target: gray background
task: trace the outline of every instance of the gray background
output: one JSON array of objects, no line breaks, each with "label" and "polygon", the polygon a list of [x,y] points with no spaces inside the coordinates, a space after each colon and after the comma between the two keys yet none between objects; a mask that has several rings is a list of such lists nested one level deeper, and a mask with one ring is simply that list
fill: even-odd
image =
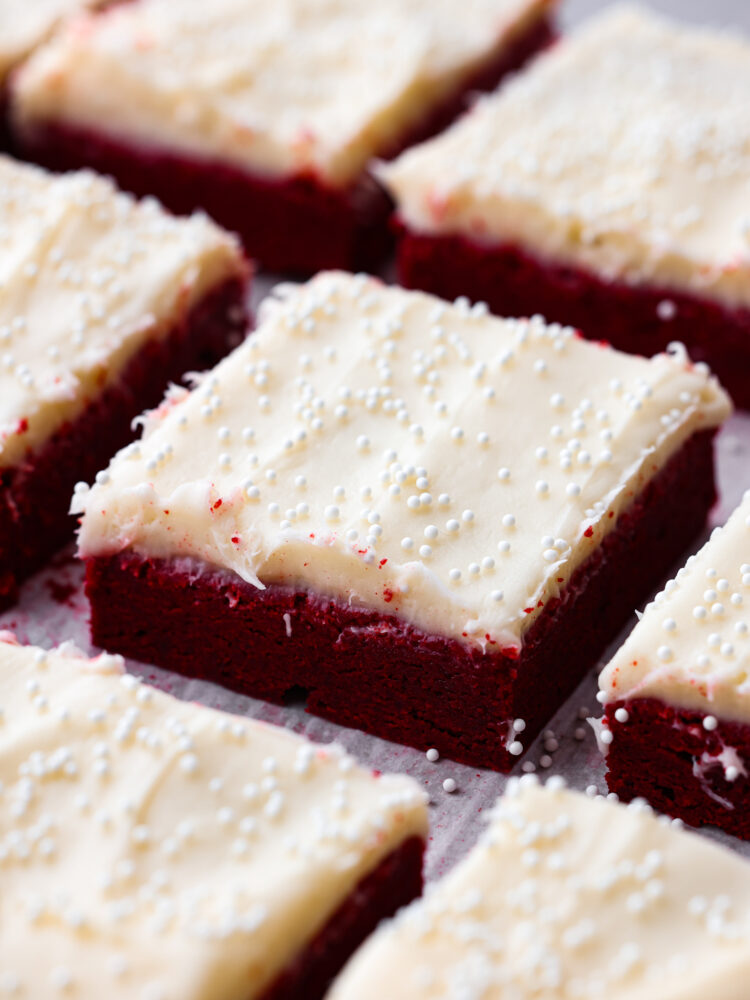
[{"label": "gray background", "polygon": [[[673,16],[699,23],[708,23],[720,26],[741,26],[747,31],[750,26],[750,0],[689,0],[649,0],[645,5]],[[610,5],[599,0],[571,0],[567,4],[563,2],[562,24],[567,27],[586,16]]]}]

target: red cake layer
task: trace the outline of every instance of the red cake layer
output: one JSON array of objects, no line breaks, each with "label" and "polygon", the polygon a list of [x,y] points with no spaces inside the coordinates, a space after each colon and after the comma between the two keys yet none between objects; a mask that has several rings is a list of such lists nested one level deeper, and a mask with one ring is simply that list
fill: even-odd
[{"label": "red cake layer", "polygon": [[11,147],[11,134],[9,118],[9,106],[7,89],[4,84],[0,84],[0,153],[6,153],[10,151]]},{"label": "red cake layer", "polygon": [[21,464],[0,470],[0,609],[15,601],[19,584],[38,569],[73,536],[75,522],[67,512],[76,481],[92,481],[97,471],[106,466],[113,453],[134,437],[130,422],[145,409],[158,405],[169,381],[178,381],[186,371],[210,368],[242,339],[248,324],[244,302],[247,284],[238,277],[221,285],[180,318],[166,337],[149,340],[127,366],[118,380],[92,399],[76,419],[61,426],[52,437],[25,457]]},{"label": "red cake layer", "polygon": [[322,1000],[331,982],[357,947],[374,931],[380,921],[391,916],[399,909],[422,893],[422,861],[425,845],[421,839],[415,837],[407,840],[391,854],[371,873],[362,880],[318,934],[298,957],[258,1000]]},{"label": "red cake layer", "polygon": [[415,232],[395,222],[399,234],[398,259],[399,281],[408,288],[420,288],[450,300],[463,295],[475,301],[485,301],[495,314],[511,316],[528,316],[539,313],[549,320],[576,327],[592,339],[601,340],[604,333],[608,342],[618,349],[648,357],[664,350],[671,341],[682,341],[695,361],[706,361],[739,407],[750,408],[750,308],[729,309],[717,302],[665,288],[609,282],[584,269],[542,261],[515,244],[484,245],[461,236],[433,236]]},{"label": "red cake layer", "polygon": [[[239,234],[249,254],[259,260],[267,270],[309,274],[324,269],[376,270],[392,245],[388,224],[392,204],[380,185],[366,172],[347,188],[335,188],[311,173],[276,179],[261,176],[223,162],[146,146],[90,129],[52,121],[38,124],[16,137],[18,145],[25,156],[53,170],[67,170],[87,166],[114,177],[121,187],[138,195],[154,194],[173,212],[187,214],[200,207],[226,228]],[[385,153],[392,155],[413,142],[441,129],[466,106],[469,92],[495,86],[503,75],[519,67],[533,52],[548,44],[553,36],[549,22],[545,20],[525,33],[491,65],[486,67]]]},{"label": "red cake layer", "polygon": [[561,597],[550,600],[526,634],[522,651],[497,649],[485,653],[450,638],[425,633],[399,618],[276,584],[260,590],[229,573],[157,560],[129,552],[87,559],[87,593],[91,603],[92,639],[98,646],[190,676],[202,677],[273,702],[304,695],[310,712],[388,739],[425,749],[436,745],[445,756],[475,765],[508,771],[515,761],[506,748],[510,719],[523,718],[527,724],[522,741],[527,745],[603,652],[604,648],[702,528],[715,498],[711,431],[694,435],[636,496],[615,527],[575,573]]},{"label": "red cake layer", "polygon": [[[719,719],[717,729],[708,732],[703,725],[706,713],[676,708],[653,699],[637,699],[630,701],[620,701],[607,706],[605,717],[614,737],[607,754],[607,785],[625,802],[637,797],[645,798],[657,810],[681,819],[693,827],[714,826],[744,840],[750,839],[750,725]],[[705,760],[704,755],[714,759],[728,748],[735,751],[739,760],[740,776],[733,781],[727,780],[721,760]],[[615,710],[625,707],[629,716],[627,723],[618,723],[614,716]]]}]

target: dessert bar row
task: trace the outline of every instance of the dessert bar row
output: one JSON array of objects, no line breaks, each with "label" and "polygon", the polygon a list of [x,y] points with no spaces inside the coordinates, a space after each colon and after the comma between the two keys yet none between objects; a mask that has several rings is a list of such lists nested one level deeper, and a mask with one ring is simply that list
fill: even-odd
[{"label": "dessert bar row", "polygon": [[2,570],[6,597],[63,542],[73,526],[66,513],[75,482],[74,512],[85,513],[79,542],[88,567],[94,639],[101,645],[190,674],[204,673],[276,701],[300,687],[313,710],[401,741],[441,748],[459,759],[507,769],[699,530],[714,499],[711,437],[730,409],[716,381],[676,349],[649,362],[581,341],[571,329],[532,320],[495,320],[482,309],[385,286],[371,278],[324,272],[305,286],[283,287],[265,303],[259,330],[189,391],[175,387],[145,420],[143,439],[125,446],[109,470],[102,468],[141,408],[157,403],[162,385],[209,343],[220,353],[241,326],[243,260],[236,245],[205,219],[176,220],[87,173],[54,178],[5,160],[2,194],[6,218],[2,439]]},{"label": "dessert bar row", "polygon": [[[92,166],[139,194],[155,194],[176,212],[202,207],[228,228],[239,231],[250,252],[271,269],[312,271],[331,266],[364,267],[377,265],[387,251],[390,201],[370,172],[374,159],[394,155],[401,149],[440,130],[467,106],[469,93],[490,88],[553,38],[551,19],[556,0],[469,0],[468,6],[448,0],[286,0],[280,4],[259,0],[132,0],[115,3],[72,1],[57,7],[107,9],[68,20],[57,35],[7,78],[9,128],[15,148],[53,167]],[[0,44],[0,76],[29,51],[33,36],[39,43],[62,11],[50,4],[46,16],[30,11]],[[0,8],[9,22],[19,19],[15,0],[1,0]]]},{"label": "dessert bar row", "polygon": [[[500,320],[464,299],[452,304],[367,277],[325,272],[303,286],[280,286],[262,307],[259,329],[189,389],[173,386],[162,403],[141,419],[145,432],[104,467],[140,409],[158,402],[165,381],[225,350],[244,332],[243,296],[246,267],[237,244],[204,218],[173,219],[151,202],[138,203],[93,174],[50,175],[2,160],[3,275],[0,560],[5,599],[72,534],[68,506],[82,516],[78,550],[86,562],[94,641],[105,648],[278,702],[304,691],[309,710],[352,726],[478,765],[507,771],[703,526],[714,497],[712,437],[731,408],[716,380],[677,345],[647,362],[583,340],[572,329],[534,319]],[[612,780],[625,793],[637,794],[646,774],[626,757],[656,751],[624,719],[668,704],[712,716],[719,678],[739,694],[721,707],[719,729],[697,728],[703,742],[686,764],[681,746],[652,740],[693,774],[694,805],[672,803],[671,810],[743,831],[742,820],[724,813],[747,794],[742,731],[723,729],[742,722],[743,666],[747,653],[742,590],[749,553],[727,569],[718,558],[716,596],[692,622],[718,650],[698,660],[705,700],[683,703],[679,670],[694,670],[690,654],[656,643],[658,657],[670,650],[665,686],[648,700],[640,679],[607,693]],[[675,775],[662,771],[652,792],[673,797]]]},{"label": "dessert bar row", "polygon": [[[134,0],[73,20],[8,78],[9,112],[18,151],[53,168],[92,166],[138,194],[155,194],[178,213],[201,207],[243,238],[247,251],[270,269],[310,273],[323,267],[374,268],[389,246],[388,225],[396,229],[401,282],[452,299],[463,294],[502,315],[542,315],[633,353],[651,356],[679,338],[696,361],[707,361],[738,404],[750,407],[750,219],[747,212],[750,169],[750,50],[746,41],[726,33],[678,25],[631,5],[616,5],[551,46],[553,3],[548,0],[469,0],[468,4],[419,0],[292,0],[278,5],[259,0]],[[471,90],[495,87],[502,75],[539,49],[541,54],[447,129]],[[30,47],[13,41],[9,65]]]},{"label": "dessert bar row", "polygon": [[[92,485],[77,486],[72,510],[82,516],[77,546],[85,562],[93,640],[104,648],[276,702],[304,693],[308,710],[337,722],[478,766],[508,771],[698,533],[715,498],[711,439],[730,407],[717,381],[678,348],[649,360],[627,356],[539,320],[499,320],[464,302],[452,305],[369,279],[329,271],[301,286],[282,286],[262,306],[259,329],[190,391],[176,389],[165,406],[147,416],[143,438],[120,452]],[[750,494],[728,524],[646,610],[634,634],[601,677],[606,716],[599,735],[608,754],[610,786],[626,798],[645,794],[665,811],[750,837],[747,821],[750,706],[746,676],[750,657],[746,601],[750,584]]]},{"label": "dessert bar row", "polygon": [[365,771],[337,745],[318,746],[274,726],[179,701],[126,674],[119,658],[104,654],[90,661],[70,645],[48,651],[18,644],[10,633],[0,633],[0,870],[3,888],[0,915],[0,996],[98,998],[103,990],[115,1000],[342,1000],[571,997],[656,998],[691,1000],[708,992],[716,1000],[740,1000],[750,965],[750,865],[735,854],[676,828],[678,822],[654,815],[643,802],[623,806],[568,790],[556,776],[542,788],[532,776],[511,780],[469,856],[422,898],[422,856],[428,829],[425,795],[411,778]]}]

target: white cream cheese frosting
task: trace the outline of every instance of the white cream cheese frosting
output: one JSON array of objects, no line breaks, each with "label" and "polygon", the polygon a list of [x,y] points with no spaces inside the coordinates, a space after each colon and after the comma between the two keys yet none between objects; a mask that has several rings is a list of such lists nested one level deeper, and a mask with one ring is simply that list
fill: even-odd
[{"label": "white cream cheese frosting", "polygon": [[648,607],[626,641],[599,676],[600,698],[606,703],[637,698],[653,698],[678,708],[695,709],[723,718],[750,723],[750,503],[749,491],[740,505],[723,527],[716,528],[703,548],[693,556]]},{"label": "white cream cheese frosting", "polygon": [[692,365],[680,348],[650,360],[624,355],[541,320],[501,320],[463,302],[451,305],[431,296],[384,285],[367,277],[324,272],[303,286],[283,286],[262,306],[259,330],[201,381],[192,394],[176,393],[147,420],[144,440],[120,452],[92,489],[80,486],[72,510],[84,514],[78,545],[83,558],[128,550],[163,559],[189,558],[230,571],[258,588],[278,582],[400,617],[425,630],[491,649],[520,646],[522,632],[617,523],[618,515],[694,432],[717,426],[729,412],[728,398],[702,365]]},{"label": "white cream cheese frosting", "polygon": [[499,92],[481,100],[468,115],[441,136],[402,155],[379,174],[396,200],[401,219],[414,231],[433,234],[462,234],[479,242],[516,244],[545,261],[582,267],[605,279],[648,284],[714,298],[731,307],[750,307],[750,42],[732,35],[673,23],[636,6],[612,6],[549,50]]},{"label": "white cream cheese frosting", "polygon": [[363,878],[408,837],[426,835],[426,807],[421,789],[405,776],[376,776],[360,768],[339,748],[318,746],[276,727],[176,700],[125,674],[120,658],[103,655],[91,661],[67,646],[50,652],[14,644],[9,632],[0,637],[0,997],[93,999],[105,995],[115,1000],[253,1000],[290,964]]},{"label": "white cream cheese frosting", "polygon": [[313,170],[332,183],[344,185],[361,173],[368,161],[429,115],[431,110],[551,10],[556,0],[426,0],[214,0],[140,0],[74,25],[27,64],[15,86],[15,114],[22,129],[47,120],[69,122],[133,142],[220,160],[264,175],[280,176]]},{"label": "white cream cheese frosting", "polygon": [[331,991],[327,1000],[527,1000],[582,1000],[601,996],[612,1000],[745,1000],[750,972],[750,864],[727,849],[671,827],[668,820],[654,816],[643,804],[626,807],[559,788],[562,779],[551,779],[545,788],[533,784],[527,775],[500,800],[479,845],[443,881],[375,933],[351,961]]},{"label": "white cream cheese frosting", "polygon": [[238,242],[202,215],[176,220],[150,199],[139,202],[117,190],[111,182],[87,172],[56,176],[0,156],[0,468],[17,464],[27,453],[75,416],[113,380],[145,342],[164,336],[203,296],[234,276],[245,277],[245,265]]},{"label": "white cream cheese frosting", "polygon": [[46,40],[63,19],[83,10],[101,5],[107,0],[31,0],[27,3],[22,0],[0,0],[0,85],[3,83],[8,73],[36,47]]}]

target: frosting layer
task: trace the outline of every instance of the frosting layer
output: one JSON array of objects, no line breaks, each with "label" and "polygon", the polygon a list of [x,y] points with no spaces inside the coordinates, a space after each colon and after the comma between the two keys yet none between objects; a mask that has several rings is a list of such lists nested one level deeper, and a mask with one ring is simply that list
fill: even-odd
[{"label": "frosting layer", "polygon": [[22,127],[32,127],[35,120],[61,119],[144,144],[220,159],[262,174],[276,176],[312,171],[341,186],[356,177],[371,159],[429,114],[430,110],[552,8],[557,0],[467,0],[458,8],[452,0],[273,0],[179,0],[140,0],[76,25],[38,54],[25,69],[15,87],[15,112]]},{"label": "frosting layer", "polygon": [[750,723],[750,498],[750,491],[724,526],[715,529],[706,545],[694,555],[647,608],[632,633],[600,675],[599,684],[606,702],[637,698],[654,698],[678,707],[701,710],[725,718]]},{"label": "frosting layer", "polygon": [[750,43],[727,34],[677,25],[636,6],[615,6],[557,44],[499,92],[480,101],[472,112],[441,136],[406,153],[380,172],[409,228],[430,233],[461,233],[480,241],[515,243],[544,259],[581,266],[608,280],[647,283],[715,298],[733,307],[750,305]]},{"label": "frosting layer", "polygon": [[238,242],[202,215],[180,220],[165,213],[153,199],[139,202],[117,190],[112,183],[86,171],[58,177],[0,156],[0,468],[16,464],[31,449],[84,409],[87,402],[111,382],[147,340],[160,337],[205,294],[234,275],[244,276],[245,266]]},{"label": "frosting layer", "polygon": [[233,572],[254,585],[287,584],[400,616],[426,630],[485,647],[514,646],[546,600],[558,594],[573,571],[592,553],[642,487],[695,431],[719,425],[729,411],[728,398],[701,366],[691,366],[682,350],[647,361],[583,341],[570,330],[536,320],[501,320],[463,302],[454,305],[362,277],[325,272],[304,286],[283,286],[262,308],[260,328],[186,398],[178,393],[148,420],[144,441],[121,452],[89,493],[83,487],[74,498],[74,512],[84,514],[78,545],[84,557],[131,549],[157,557],[190,557]]},{"label": "frosting layer", "polygon": [[103,655],[90,662],[68,647],[49,652],[12,644],[10,633],[0,633],[0,868],[0,996],[96,998],[105,993],[116,1000],[253,1000],[295,958],[362,878],[409,836],[426,834],[426,806],[420,789],[407,777],[375,777],[334,746],[319,747],[276,727],[178,701],[125,674],[119,658]]},{"label": "frosting layer", "polygon": [[0,85],[10,70],[46,39],[63,18],[85,9],[102,5],[107,0],[34,0],[28,3],[19,2],[19,0],[0,0]]},{"label": "frosting layer", "polygon": [[523,779],[496,806],[489,828],[471,854],[426,896],[379,929],[355,956],[331,992],[329,1000],[378,1000],[382,997],[415,1000],[529,1000],[540,997],[571,1000],[604,996],[611,1000],[743,1000],[750,967],[750,864],[694,834],[681,833],[643,807],[624,807],[557,788],[553,778],[543,790]]}]

